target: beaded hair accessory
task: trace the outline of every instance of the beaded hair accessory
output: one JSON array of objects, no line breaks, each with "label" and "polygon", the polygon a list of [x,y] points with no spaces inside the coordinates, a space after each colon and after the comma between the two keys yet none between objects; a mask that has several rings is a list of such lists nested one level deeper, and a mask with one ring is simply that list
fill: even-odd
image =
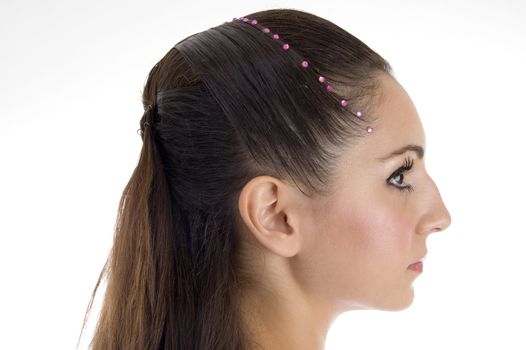
[{"label": "beaded hair accessory", "polygon": [[[257,19],[252,19],[245,17],[234,17],[233,20],[249,24],[260,29],[261,31],[274,40],[280,43],[282,49],[286,51],[290,49],[290,45],[280,40],[279,34],[273,32],[267,27],[260,25]],[[324,76],[320,75],[318,77],[318,81],[325,86],[325,89],[330,92],[334,91],[333,87],[327,80]],[[300,64],[303,69],[309,68],[309,63],[307,59],[304,58]],[[340,102],[340,106],[344,108],[348,107],[349,101],[346,99],[342,99]],[[364,115],[360,110],[355,112],[351,110],[350,111],[355,117],[360,118]],[[366,129],[367,133],[372,133],[373,128],[369,126]]]}]

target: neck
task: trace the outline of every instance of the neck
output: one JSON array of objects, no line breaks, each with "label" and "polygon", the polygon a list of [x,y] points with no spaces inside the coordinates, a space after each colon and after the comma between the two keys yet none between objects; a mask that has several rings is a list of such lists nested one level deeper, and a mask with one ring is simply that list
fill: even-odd
[{"label": "neck", "polygon": [[328,306],[307,295],[294,285],[284,285],[281,291],[248,291],[244,291],[241,300],[241,308],[243,320],[250,340],[259,345],[265,350],[324,350],[326,335],[336,315]]}]

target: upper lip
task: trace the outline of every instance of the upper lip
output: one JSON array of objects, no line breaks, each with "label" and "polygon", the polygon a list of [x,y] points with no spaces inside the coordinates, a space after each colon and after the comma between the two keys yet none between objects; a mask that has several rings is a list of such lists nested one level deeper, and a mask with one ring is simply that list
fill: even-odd
[{"label": "upper lip", "polygon": [[421,258],[417,260],[410,264],[418,263],[416,262],[421,262],[425,260],[427,255],[427,251]]}]

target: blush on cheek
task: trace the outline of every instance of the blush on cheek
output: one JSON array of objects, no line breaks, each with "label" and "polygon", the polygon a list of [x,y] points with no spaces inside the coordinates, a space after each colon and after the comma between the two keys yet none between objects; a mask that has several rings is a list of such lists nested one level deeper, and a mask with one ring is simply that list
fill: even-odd
[{"label": "blush on cheek", "polygon": [[328,299],[345,301],[359,305],[380,305],[400,288],[405,271],[402,267],[407,263],[411,241],[408,220],[400,213],[400,209],[365,201],[358,205],[343,201],[339,203],[333,201],[327,208],[322,208],[308,219],[308,225],[301,227],[305,232],[309,232],[309,238],[305,245],[307,251],[301,260],[302,282]]},{"label": "blush on cheek", "polygon": [[347,214],[345,224],[352,238],[352,246],[359,247],[360,255],[364,260],[362,263],[369,265],[374,270],[382,271],[405,263],[410,253],[411,245],[411,237],[412,231],[407,219],[398,209],[387,206],[382,206],[375,203],[369,207],[361,206],[356,206]]},{"label": "blush on cheek", "polygon": [[411,230],[405,217],[398,215],[397,210],[376,205],[372,211],[367,208],[356,208],[353,213],[348,215],[346,219],[346,224],[349,228],[349,235],[347,243],[350,248],[352,255],[347,283],[347,288],[349,298],[369,307],[382,309],[391,307],[388,305],[398,305],[399,300],[405,298],[408,292],[405,278],[407,261],[411,248]]}]

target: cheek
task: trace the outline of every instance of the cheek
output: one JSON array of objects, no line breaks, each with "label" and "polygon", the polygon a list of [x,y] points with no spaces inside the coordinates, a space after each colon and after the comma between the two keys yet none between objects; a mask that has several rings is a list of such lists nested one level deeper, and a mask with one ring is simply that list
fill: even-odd
[{"label": "cheek", "polygon": [[320,284],[325,286],[332,285],[332,297],[341,300],[351,298],[366,305],[371,300],[381,299],[385,296],[377,295],[383,291],[398,289],[398,283],[403,280],[407,265],[411,257],[411,239],[412,235],[411,218],[398,206],[388,203],[373,202],[370,198],[367,205],[353,205],[347,202],[345,205],[331,206],[324,212],[323,228],[318,232],[321,239],[317,241],[315,253],[320,280]]},{"label": "cheek", "polygon": [[398,208],[383,204],[372,204],[369,206],[356,206],[351,208],[346,214],[345,219],[342,223],[347,229],[348,234],[347,239],[350,247],[357,257],[372,265],[381,265],[387,263],[391,264],[404,255],[410,247],[411,231],[409,220]]}]

